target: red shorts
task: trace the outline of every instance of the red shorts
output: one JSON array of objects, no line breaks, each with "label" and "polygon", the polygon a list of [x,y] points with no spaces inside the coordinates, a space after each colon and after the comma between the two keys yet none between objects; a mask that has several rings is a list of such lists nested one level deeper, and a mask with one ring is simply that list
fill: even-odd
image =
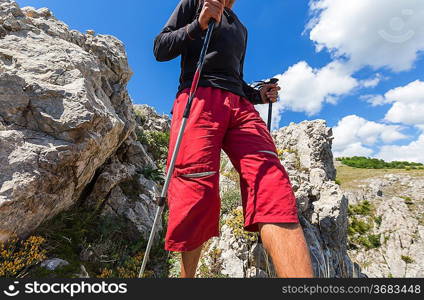
[{"label": "red shorts", "polygon": [[[240,185],[246,231],[258,232],[258,223],[299,223],[295,197],[287,174],[279,159],[275,145],[266,125],[253,105],[246,99],[224,90],[208,87],[199,87],[195,97],[169,188],[168,195],[169,217],[165,245],[167,251],[190,251],[196,249],[213,236],[219,236],[220,197],[219,186],[220,154],[223,149],[240,175]],[[179,131],[182,118],[188,99],[188,89],[180,93],[174,103],[168,159],[169,164]]]}]

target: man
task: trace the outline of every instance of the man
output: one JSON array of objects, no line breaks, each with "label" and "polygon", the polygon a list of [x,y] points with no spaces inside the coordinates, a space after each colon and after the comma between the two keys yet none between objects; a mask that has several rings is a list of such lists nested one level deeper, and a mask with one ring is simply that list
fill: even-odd
[{"label": "man", "polygon": [[165,245],[166,250],[182,252],[181,278],[191,278],[195,275],[203,244],[213,236],[219,236],[219,222],[220,208],[219,185],[220,151],[224,149],[239,174],[246,231],[260,232],[266,251],[271,255],[278,277],[313,277],[309,253],[298,218],[295,197],[287,174],[279,160],[274,142],[265,124],[253,104],[277,102],[279,86],[273,84],[265,85],[259,92],[243,82],[243,67],[247,42],[247,31],[231,8],[236,0],[182,0],[177,7],[163,30],[155,40],[154,53],[158,61],[168,61],[181,55],[181,71],[179,92],[173,106],[168,167],[175,144],[203,42],[203,37],[211,19],[215,19],[217,23],[209,48],[202,75],[185,132],[168,192],[169,219]]}]

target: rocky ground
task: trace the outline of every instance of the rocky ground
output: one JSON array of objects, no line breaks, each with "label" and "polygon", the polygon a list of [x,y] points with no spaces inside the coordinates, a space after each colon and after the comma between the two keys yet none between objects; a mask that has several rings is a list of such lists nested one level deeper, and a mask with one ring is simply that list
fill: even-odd
[{"label": "rocky ground", "polygon": [[350,203],[349,250],[349,256],[362,267],[363,272],[370,277],[424,277],[424,175],[424,171],[408,171],[378,170],[369,172],[369,178],[363,177],[354,180],[352,174],[359,171],[346,166],[339,166],[342,188],[344,179],[346,186],[345,191]]}]

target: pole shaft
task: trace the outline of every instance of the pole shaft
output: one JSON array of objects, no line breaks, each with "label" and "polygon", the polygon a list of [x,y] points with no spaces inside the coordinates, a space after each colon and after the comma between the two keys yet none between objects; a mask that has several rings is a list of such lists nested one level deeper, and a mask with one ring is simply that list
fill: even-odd
[{"label": "pole shaft", "polygon": [[[166,197],[173,172],[175,167],[175,163],[178,155],[182,140],[183,136],[187,123],[188,119],[187,118],[183,118],[175,147],[173,153],[171,161],[169,165],[167,174],[165,182],[161,193],[161,197]],[[155,217],[150,235],[146,249],[143,259],[142,266],[140,270],[139,277],[140,279],[143,275],[149,258],[151,248],[154,242],[154,238],[157,230],[159,226],[159,222],[165,206],[158,207]]]},{"label": "pole shaft", "polygon": [[[200,56],[198,66],[192,84],[189,97],[182,120],[176,143],[174,149],[173,153],[167,172],[166,178],[161,194],[161,198],[166,197],[178,155],[183,137],[190,113],[193,100],[198,87],[198,85],[203,68],[207,51],[208,49],[213,30],[214,30],[215,22],[210,22]],[[163,205],[159,206],[157,210],[148,242],[139,274],[139,278],[142,278],[147,264],[152,246],[154,242],[155,235],[165,207],[164,202]]]},{"label": "pole shaft", "polygon": [[273,103],[269,103],[268,119],[268,129],[271,133],[272,119]]}]

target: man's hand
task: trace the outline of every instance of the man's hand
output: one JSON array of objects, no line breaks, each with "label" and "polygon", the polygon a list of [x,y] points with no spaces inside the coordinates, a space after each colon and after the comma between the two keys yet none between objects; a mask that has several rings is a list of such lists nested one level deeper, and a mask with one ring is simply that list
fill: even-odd
[{"label": "man's hand", "polygon": [[224,11],[225,3],[226,5],[226,0],[204,0],[204,2],[202,10],[199,17],[199,23],[202,30],[206,30],[208,27],[209,23],[212,18],[216,20],[217,23],[221,22],[222,15]]},{"label": "man's hand", "polygon": [[277,102],[278,96],[278,91],[282,89],[276,84],[264,84],[262,88],[261,87],[260,92],[263,103],[273,103]]}]

